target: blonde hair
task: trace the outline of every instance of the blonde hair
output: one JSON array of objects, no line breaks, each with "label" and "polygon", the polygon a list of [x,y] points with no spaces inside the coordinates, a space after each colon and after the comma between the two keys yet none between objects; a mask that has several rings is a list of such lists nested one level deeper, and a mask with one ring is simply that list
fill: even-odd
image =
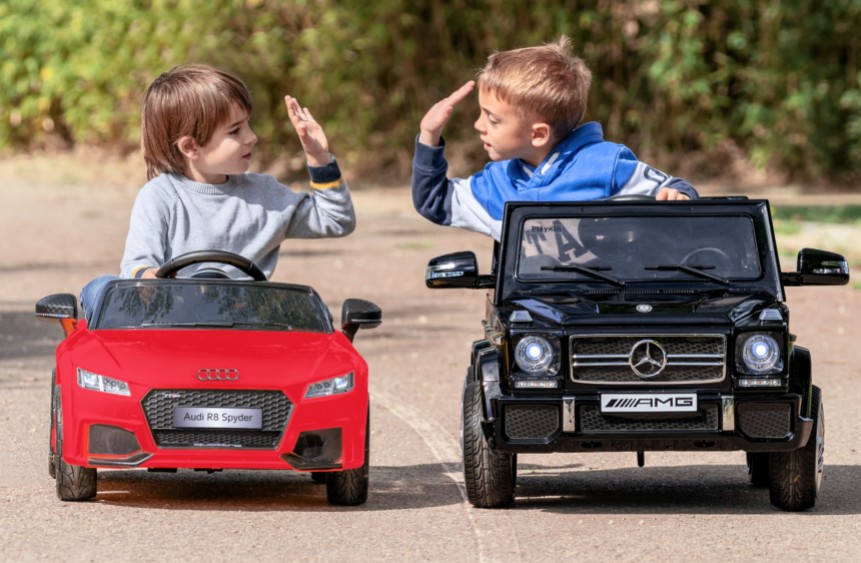
[{"label": "blonde hair", "polygon": [[177,140],[188,135],[200,146],[205,146],[211,139],[216,129],[227,121],[237,106],[251,114],[252,102],[249,90],[241,80],[231,74],[206,65],[183,65],[174,68],[156,78],[148,88],[144,96],[141,113],[141,145],[147,168],[147,178],[151,179],[161,173],[168,172],[180,174],[184,172],[185,160],[177,145]]},{"label": "blonde hair", "polygon": [[569,39],[563,35],[557,42],[539,46],[492,53],[484,68],[478,73],[477,80],[480,89],[494,94],[500,99],[516,107],[526,116],[546,121],[551,127],[555,137],[562,138],[582,122],[588,102],[588,93],[591,83],[591,72],[583,60],[574,54]]}]

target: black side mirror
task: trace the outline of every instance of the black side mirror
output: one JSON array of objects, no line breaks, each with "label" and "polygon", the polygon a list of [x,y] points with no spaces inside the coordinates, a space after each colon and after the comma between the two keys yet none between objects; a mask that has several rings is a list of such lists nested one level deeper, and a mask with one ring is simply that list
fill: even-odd
[{"label": "black side mirror", "polygon": [[343,303],[341,316],[342,322],[342,331],[347,337],[352,342],[357,331],[361,328],[371,329],[380,325],[382,321],[382,313],[380,307],[369,301],[360,299],[350,298]]},{"label": "black side mirror", "polygon": [[77,306],[77,299],[72,294],[53,294],[40,299],[35,306],[35,315],[38,317],[52,319],[69,319],[76,320],[78,315]]},{"label": "black side mirror", "polygon": [[799,251],[797,261],[797,272],[781,273],[781,279],[784,285],[791,286],[816,285],[847,285],[850,277],[848,264],[844,256],[832,252],[815,249],[805,248]]},{"label": "black side mirror", "polygon": [[480,288],[493,287],[495,283],[495,276],[479,275],[477,261],[474,253],[470,251],[462,251],[433,258],[429,261],[426,272],[426,286],[430,288]]}]

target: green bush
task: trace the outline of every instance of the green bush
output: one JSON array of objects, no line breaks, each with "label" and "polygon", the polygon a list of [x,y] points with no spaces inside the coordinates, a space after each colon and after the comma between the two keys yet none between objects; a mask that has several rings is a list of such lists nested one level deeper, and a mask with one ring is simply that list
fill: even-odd
[{"label": "green bush", "polygon": [[[0,7],[0,149],[26,149],[79,143],[128,150],[139,145],[139,104],[144,87],[161,72],[183,62],[206,62],[239,74],[251,88],[255,103],[254,124],[263,158],[288,161],[300,151],[283,107],[283,94],[294,94],[323,123],[342,162],[356,174],[402,179],[408,171],[419,120],[430,105],[473,76],[492,51],[545,43],[567,33],[594,72],[589,118],[602,121],[608,138],[626,143],[664,168],[680,163],[693,154],[713,155],[730,145],[754,163],[805,181],[849,180],[861,173],[861,19],[861,0],[837,0],[821,3],[799,0],[665,0],[660,2],[456,0],[387,0],[347,3],[336,0],[87,0],[4,0]],[[472,127],[477,111],[474,96],[459,109],[445,135],[462,163],[474,169],[485,159]]]}]

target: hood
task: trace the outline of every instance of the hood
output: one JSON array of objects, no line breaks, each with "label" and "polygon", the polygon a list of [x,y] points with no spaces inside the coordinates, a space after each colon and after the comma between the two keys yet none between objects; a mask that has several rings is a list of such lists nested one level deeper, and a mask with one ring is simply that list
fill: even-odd
[{"label": "hood", "polygon": [[133,384],[137,383],[145,387],[172,388],[196,387],[200,385],[197,375],[200,369],[239,371],[239,385],[243,388],[273,388],[309,382],[359,369],[366,369],[366,365],[341,333],[325,334],[313,333],[223,330],[104,330],[85,332],[68,350],[76,366]]},{"label": "hood", "polygon": [[636,322],[644,324],[672,322],[683,319],[688,323],[733,324],[759,313],[768,306],[775,303],[773,298],[761,295],[720,293],[714,294],[674,294],[624,293],[599,299],[592,299],[582,296],[526,298],[514,300],[513,304],[528,311],[536,321],[554,325],[566,325],[570,323],[581,323]]}]

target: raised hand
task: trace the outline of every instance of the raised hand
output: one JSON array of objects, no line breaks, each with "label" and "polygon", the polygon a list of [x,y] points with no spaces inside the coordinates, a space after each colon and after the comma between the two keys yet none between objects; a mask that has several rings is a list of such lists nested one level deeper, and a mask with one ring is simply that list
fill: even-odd
[{"label": "raised hand", "polygon": [[450,95],[437,103],[430,108],[421,121],[420,128],[419,142],[426,145],[433,146],[439,146],[441,134],[443,128],[451,116],[456,105],[460,102],[471,92],[475,85],[475,81],[469,81],[462,86]]},{"label": "raised hand", "polygon": [[331,162],[328,140],[322,128],[307,108],[303,108],[293,96],[286,95],[284,99],[291,122],[298,135],[308,162],[309,166],[322,166]]}]

